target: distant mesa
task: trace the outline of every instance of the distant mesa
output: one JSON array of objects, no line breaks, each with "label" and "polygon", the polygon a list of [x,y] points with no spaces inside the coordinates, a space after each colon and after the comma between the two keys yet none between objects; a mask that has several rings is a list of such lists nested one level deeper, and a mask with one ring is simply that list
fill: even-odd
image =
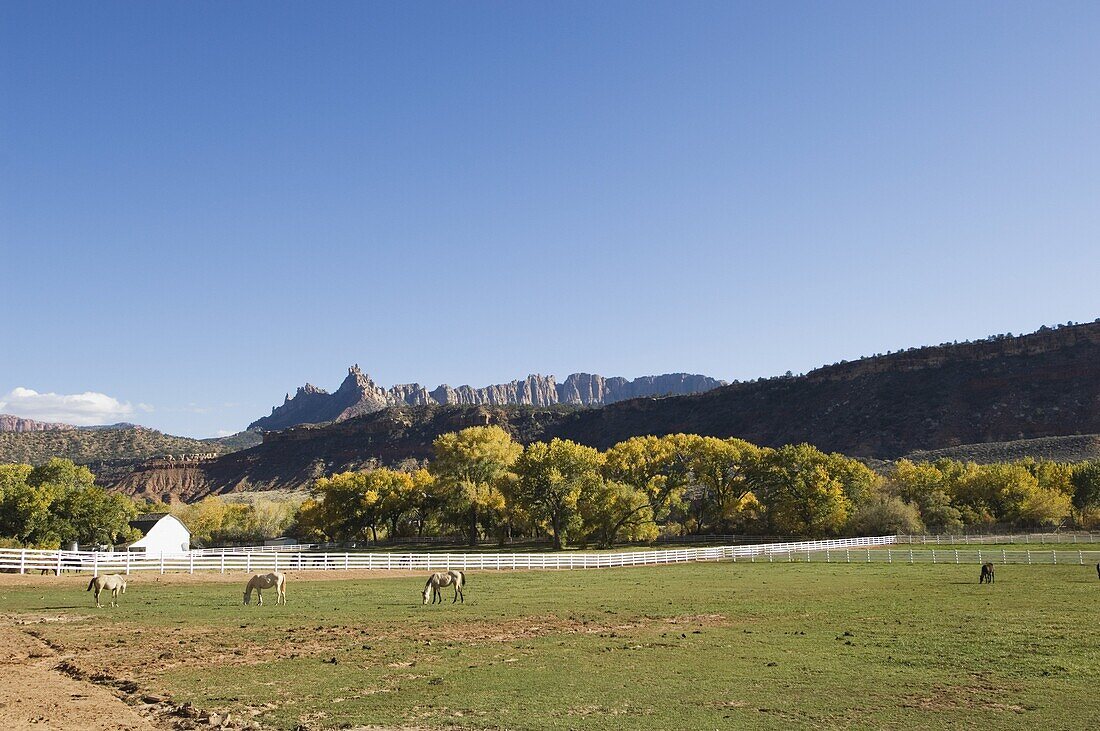
[{"label": "distant mesa", "polygon": [[6,414],[0,414],[0,433],[7,432],[20,432],[62,431],[81,430],[85,431],[108,430],[143,429],[146,428],[133,423],[123,422],[108,425],[78,426],[63,423],[43,422]]},{"label": "distant mesa", "polygon": [[48,431],[69,430],[76,429],[73,425],[58,423],[42,422],[34,420],[6,414],[0,414],[0,432],[25,432]]},{"label": "distant mesa", "polygon": [[274,431],[304,424],[315,424],[339,421],[397,406],[441,405],[446,406],[482,405],[493,406],[515,405],[548,406],[560,404],[579,406],[599,406],[636,398],[701,393],[725,385],[724,381],[701,375],[681,373],[642,377],[630,380],[620,377],[606,378],[597,374],[573,373],[559,384],[553,376],[531,375],[522,380],[479,388],[464,385],[454,388],[444,384],[430,391],[419,384],[399,384],[387,389],[378,385],[355,364],[336,392],[330,393],[309,383],[298,389],[293,398],[288,392],[282,405],[273,408],[271,415],[254,421],[248,428]]}]

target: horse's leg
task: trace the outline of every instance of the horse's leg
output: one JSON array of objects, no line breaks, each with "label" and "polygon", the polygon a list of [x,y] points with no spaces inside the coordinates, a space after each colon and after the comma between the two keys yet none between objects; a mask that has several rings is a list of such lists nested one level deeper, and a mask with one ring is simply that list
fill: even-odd
[{"label": "horse's leg", "polygon": [[97,586],[95,589],[95,600],[97,608],[101,608],[100,596],[101,592],[101,588]]}]

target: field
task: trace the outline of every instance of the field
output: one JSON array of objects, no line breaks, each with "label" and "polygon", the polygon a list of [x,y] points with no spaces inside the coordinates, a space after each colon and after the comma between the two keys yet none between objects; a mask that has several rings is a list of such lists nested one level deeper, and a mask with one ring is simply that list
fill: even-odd
[{"label": "field", "polygon": [[[1096,689],[1100,676],[1100,582],[1091,566],[999,566],[996,585],[978,586],[976,566],[800,564],[739,562],[593,571],[470,573],[466,605],[420,606],[421,575],[288,575],[288,606],[240,606],[244,576],[134,576],[119,608],[94,610],[84,577],[0,577],[0,628],[11,657],[0,665],[5,694],[32,693],[29,684],[10,686],[29,665],[49,674],[34,682],[80,684],[72,702],[105,689],[133,704],[151,694],[168,700],[139,707],[138,721],[156,729],[191,723],[165,713],[181,703],[269,728],[675,729],[904,728],[952,729],[1085,728],[1100,723]],[[0,697],[0,727],[19,726],[19,705]]]}]

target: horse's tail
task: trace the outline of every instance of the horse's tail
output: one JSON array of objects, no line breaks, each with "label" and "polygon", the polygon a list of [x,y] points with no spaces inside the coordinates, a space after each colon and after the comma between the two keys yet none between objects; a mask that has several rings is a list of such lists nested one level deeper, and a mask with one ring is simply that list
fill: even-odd
[{"label": "horse's tail", "polygon": [[460,586],[465,587],[466,583],[466,579],[464,571],[459,570],[457,572],[459,576],[460,580]]},{"label": "horse's tail", "polygon": [[97,577],[93,576],[90,581],[86,590],[86,591],[90,591],[93,587]]}]

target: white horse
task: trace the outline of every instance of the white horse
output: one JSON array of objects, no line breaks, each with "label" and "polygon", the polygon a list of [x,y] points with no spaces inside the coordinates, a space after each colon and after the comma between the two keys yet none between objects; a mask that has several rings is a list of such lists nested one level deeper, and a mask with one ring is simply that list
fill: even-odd
[{"label": "white horse", "polygon": [[429,596],[433,605],[437,600],[442,603],[441,588],[453,585],[455,594],[452,604],[460,599],[464,604],[464,595],[463,590],[465,583],[465,577],[464,572],[455,570],[433,573],[429,578],[425,586],[423,594],[423,604],[429,604]]},{"label": "white horse", "polygon": [[95,590],[94,594],[97,608],[101,608],[100,597],[101,593],[105,590],[110,590],[112,595],[112,600],[111,605],[117,607],[118,605],[117,601],[119,593],[125,594],[126,590],[126,582],[123,576],[117,575],[101,575],[93,577],[90,581],[86,591]]},{"label": "white horse", "polygon": [[258,574],[251,577],[247,584],[244,594],[244,599],[243,603],[246,605],[250,604],[251,593],[255,588],[258,598],[258,606],[262,606],[263,602],[262,595],[262,589],[277,588],[277,596],[276,605],[282,604],[286,604],[285,589],[286,578],[284,573],[270,573],[261,575]]}]

